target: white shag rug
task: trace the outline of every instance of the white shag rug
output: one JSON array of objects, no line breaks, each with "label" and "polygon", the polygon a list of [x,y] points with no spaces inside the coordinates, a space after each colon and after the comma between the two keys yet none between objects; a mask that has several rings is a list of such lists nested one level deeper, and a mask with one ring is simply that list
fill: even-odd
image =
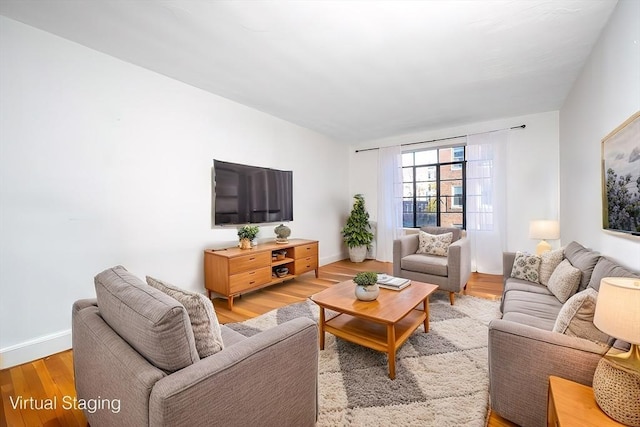
[{"label": "white shag rug", "polygon": [[[318,426],[453,426],[484,427],[488,411],[488,364],[487,355],[488,323],[499,316],[499,302],[463,295],[456,297],[454,307],[449,304],[448,293],[437,292],[430,297],[430,331],[426,334],[420,326],[398,351],[396,363],[396,380],[388,378],[387,355],[343,340],[327,333],[325,337],[325,349],[319,352],[319,413]],[[241,333],[249,336],[297,317],[308,317],[317,321],[319,308],[310,300],[276,309],[248,321],[226,325]]]}]

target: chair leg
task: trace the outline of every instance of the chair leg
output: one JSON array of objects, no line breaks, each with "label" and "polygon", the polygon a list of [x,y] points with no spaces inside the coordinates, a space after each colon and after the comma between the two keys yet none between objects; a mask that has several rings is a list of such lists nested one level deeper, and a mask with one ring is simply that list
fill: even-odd
[{"label": "chair leg", "polygon": [[453,292],[449,292],[449,297],[451,306],[452,305],[454,305],[455,293]]}]

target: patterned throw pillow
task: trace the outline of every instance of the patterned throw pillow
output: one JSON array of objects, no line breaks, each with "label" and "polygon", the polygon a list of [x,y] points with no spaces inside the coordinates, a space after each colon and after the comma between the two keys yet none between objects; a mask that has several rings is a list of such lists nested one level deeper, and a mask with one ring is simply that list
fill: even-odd
[{"label": "patterned throw pillow", "polygon": [[577,293],[567,300],[560,311],[556,320],[553,331],[567,335],[585,339],[595,342],[602,345],[608,345],[612,344],[613,340],[610,336],[601,331],[593,324],[598,292],[591,288],[585,290]]},{"label": "patterned throw pillow", "polygon": [[539,272],[539,282],[544,285],[547,285],[550,278],[552,274],[555,269],[562,261],[564,257],[564,249],[560,248],[552,251],[545,252],[540,256],[541,260]]},{"label": "patterned throw pillow", "polygon": [[192,292],[178,288],[165,282],[147,276],[146,279],[149,285],[163,292],[181,303],[187,311],[194,335],[196,348],[200,358],[204,358],[218,352],[224,348],[221,333],[221,329],[211,301],[204,295],[196,292]]},{"label": "patterned throw pillow", "polygon": [[512,268],[511,277],[536,283],[539,283],[539,269],[541,260],[540,257],[522,252],[516,252],[516,256]]},{"label": "patterned throw pillow", "polygon": [[560,302],[565,303],[569,297],[575,294],[579,287],[582,275],[582,271],[572,266],[566,258],[556,268],[552,274],[547,285],[547,287],[556,297]]},{"label": "patterned throw pillow", "polygon": [[416,253],[440,256],[446,257],[448,254],[448,248],[452,241],[453,234],[451,232],[435,235],[430,234],[420,230],[419,233],[419,245]]}]

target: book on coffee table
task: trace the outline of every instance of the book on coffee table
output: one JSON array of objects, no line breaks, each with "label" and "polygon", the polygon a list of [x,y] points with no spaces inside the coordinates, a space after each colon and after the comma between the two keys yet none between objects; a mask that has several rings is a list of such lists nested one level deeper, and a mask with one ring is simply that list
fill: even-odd
[{"label": "book on coffee table", "polygon": [[408,279],[400,278],[392,276],[385,274],[378,274],[378,278],[377,282],[379,287],[395,290],[399,290],[403,289],[411,284],[411,281]]}]

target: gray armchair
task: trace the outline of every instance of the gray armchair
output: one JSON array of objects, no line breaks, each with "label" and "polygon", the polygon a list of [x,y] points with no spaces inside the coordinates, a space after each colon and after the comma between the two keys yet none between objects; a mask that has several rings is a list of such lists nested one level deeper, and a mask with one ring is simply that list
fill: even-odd
[{"label": "gray armchair", "polygon": [[[76,301],[72,311],[72,332],[75,380],[78,399],[90,402],[101,401],[100,407],[86,409],[85,414],[91,426],[192,426],[201,425],[246,426],[254,425],[271,426],[314,426],[317,418],[318,334],[315,322],[305,318],[298,318],[247,338],[227,327],[221,326],[224,349],[207,357],[199,359],[189,321],[183,306],[172,298],[145,284],[135,283],[128,277],[108,289],[108,295],[98,293],[98,299]],[[114,302],[118,292],[121,298]]]},{"label": "gray armchair", "polygon": [[431,234],[440,234],[452,232],[453,238],[446,257],[436,256],[416,253],[419,242],[418,234],[407,235],[395,240],[393,247],[393,276],[439,285],[440,290],[448,291],[451,305],[454,304],[455,293],[463,290],[466,285],[471,273],[471,267],[470,244],[468,239],[459,228],[435,227],[422,227],[421,230]]}]

